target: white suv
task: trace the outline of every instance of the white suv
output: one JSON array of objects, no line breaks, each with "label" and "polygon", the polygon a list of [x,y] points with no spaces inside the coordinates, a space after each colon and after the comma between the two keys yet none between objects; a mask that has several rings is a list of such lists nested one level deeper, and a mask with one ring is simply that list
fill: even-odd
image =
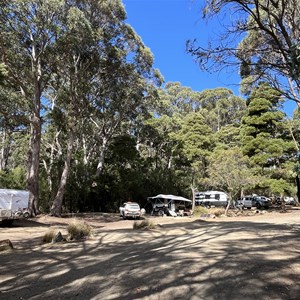
[{"label": "white suv", "polygon": [[139,219],[141,215],[141,210],[139,204],[135,202],[125,202],[119,209],[120,213],[120,217],[121,216],[125,219],[128,217],[136,218]]}]

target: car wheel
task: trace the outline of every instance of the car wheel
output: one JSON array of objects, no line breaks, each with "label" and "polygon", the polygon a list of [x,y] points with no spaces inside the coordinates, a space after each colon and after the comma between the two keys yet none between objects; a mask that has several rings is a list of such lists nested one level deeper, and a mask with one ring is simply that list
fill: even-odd
[{"label": "car wheel", "polygon": [[256,206],[257,209],[260,209],[261,208],[261,204],[259,203],[257,203]]},{"label": "car wheel", "polygon": [[29,212],[25,212],[24,214],[23,212],[23,217],[25,218],[29,218],[30,215]]}]

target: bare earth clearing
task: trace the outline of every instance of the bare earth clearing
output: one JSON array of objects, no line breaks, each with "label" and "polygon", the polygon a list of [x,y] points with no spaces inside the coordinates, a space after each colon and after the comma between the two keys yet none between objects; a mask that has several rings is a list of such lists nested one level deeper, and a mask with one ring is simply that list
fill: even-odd
[{"label": "bare earth clearing", "polygon": [[77,217],[92,225],[94,234],[86,241],[55,244],[41,244],[43,235],[51,228],[66,234],[66,227],[71,218],[54,218],[43,216],[35,219],[16,222],[11,228],[0,227],[0,240],[10,239],[15,247],[12,251],[0,252],[0,299],[155,299],[169,300],[178,299],[273,299],[300,299],[300,210],[293,209],[286,213],[270,212],[261,215],[211,219],[202,219],[194,217],[164,217],[150,218],[154,222],[161,225],[154,230],[132,230],[133,220],[123,220],[116,214],[88,214]]}]

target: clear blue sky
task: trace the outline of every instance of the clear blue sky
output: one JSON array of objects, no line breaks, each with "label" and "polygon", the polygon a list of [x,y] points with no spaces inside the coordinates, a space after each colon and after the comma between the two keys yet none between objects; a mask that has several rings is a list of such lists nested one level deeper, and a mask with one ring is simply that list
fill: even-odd
[{"label": "clear blue sky", "polygon": [[[127,23],[131,25],[142,39],[145,45],[149,47],[154,55],[155,63],[155,67],[160,70],[166,82],[173,81],[178,81],[184,86],[191,87],[193,90],[198,91],[220,87],[225,87],[232,90],[237,95],[239,95],[239,86],[240,79],[237,69],[232,71],[224,71],[220,73],[210,73],[202,71],[196,64],[192,57],[185,52],[185,44],[187,40],[197,38],[204,47],[209,37],[218,33],[220,26],[217,21],[206,23],[201,17],[201,9],[204,4],[204,0],[122,0],[127,14]],[[285,112],[289,115],[291,115],[296,105],[290,101],[285,104]]]},{"label": "clear blue sky", "polygon": [[204,4],[204,0],[193,1],[189,0],[123,0],[124,5],[127,13],[127,21],[135,30],[142,39],[145,45],[149,47],[154,55],[155,63],[155,67],[159,69],[164,77],[166,82],[171,81],[179,81],[184,86],[188,86],[197,91],[219,87],[226,87],[234,91],[235,94],[238,94],[240,78],[236,72],[226,72],[210,74],[201,70],[192,57],[185,52],[185,44],[188,39],[201,38],[206,41],[209,34],[214,32],[216,23],[212,24],[206,24],[201,17],[201,8]]}]

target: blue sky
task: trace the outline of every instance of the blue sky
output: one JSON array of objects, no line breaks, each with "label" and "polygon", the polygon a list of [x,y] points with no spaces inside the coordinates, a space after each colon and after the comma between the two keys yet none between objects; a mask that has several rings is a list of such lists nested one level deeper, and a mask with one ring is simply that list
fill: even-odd
[{"label": "blue sky", "polygon": [[171,81],[179,81],[184,86],[188,86],[197,91],[219,87],[226,87],[232,90],[238,95],[239,91],[238,85],[240,80],[237,72],[226,72],[210,74],[201,70],[192,57],[185,52],[185,44],[187,40],[197,38],[206,41],[209,35],[214,33],[217,26],[215,21],[214,24],[206,24],[201,17],[201,7],[205,1],[177,0],[123,0],[124,5],[127,13],[127,21],[135,30],[142,39],[145,45],[149,47],[154,55],[155,63],[155,67],[159,69],[164,77],[166,82]]},{"label": "blue sky", "polygon": [[[185,52],[185,44],[187,40],[196,38],[200,41],[202,46],[205,46],[209,38],[218,34],[220,27],[218,21],[208,22],[204,21],[201,17],[201,9],[204,4],[204,0],[122,0],[127,14],[127,21],[135,30],[142,39],[145,45],[149,47],[154,55],[155,63],[155,67],[160,70],[166,82],[171,81],[178,81],[184,86],[190,87],[195,91],[200,91],[220,87],[225,87],[233,91],[235,95],[239,95],[239,84],[240,80],[237,69],[230,71],[229,70],[217,73],[210,73],[202,71],[190,55]],[[285,104],[285,112],[289,115],[291,115],[295,107],[294,103],[290,101]]]}]

